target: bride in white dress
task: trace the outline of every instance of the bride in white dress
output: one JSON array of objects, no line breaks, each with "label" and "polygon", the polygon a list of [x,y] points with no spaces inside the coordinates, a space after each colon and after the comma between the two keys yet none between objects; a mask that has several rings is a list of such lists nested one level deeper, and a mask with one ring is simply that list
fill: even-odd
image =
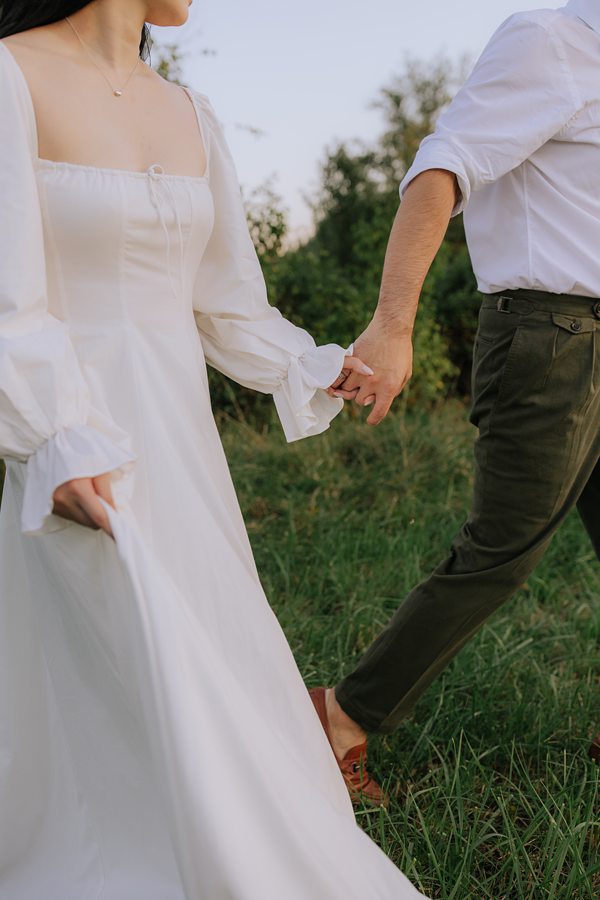
[{"label": "bride in white dress", "polygon": [[8,465],[0,516],[0,900],[402,900],[422,896],[356,824],[346,788],[284,636],[264,596],[211,410],[206,361],[244,385],[273,394],[288,441],[322,432],[343,404],[324,391],[350,361],[340,346],[321,347],[269,306],[257,259],[247,230],[235,171],[217,119],[205,95],[167,83],[136,57],[142,22],[171,25],[186,21],[188,0],[96,0],[90,3],[26,2],[0,5],[2,34],[15,10],[35,9],[40,26],[0,41],[0,450]]}]

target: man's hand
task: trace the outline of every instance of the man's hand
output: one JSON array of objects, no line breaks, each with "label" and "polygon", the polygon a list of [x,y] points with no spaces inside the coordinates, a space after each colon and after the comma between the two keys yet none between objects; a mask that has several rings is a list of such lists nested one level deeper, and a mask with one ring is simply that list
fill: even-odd
[{"label": "man's hand", "polygon": [[377,425],[385,418],[393,401],[402,391],[412,375],[413,348],[411,338],[420,295],[425,277],[444,237],[452,211],[461,194],[455,173],[442,169],[421,171],[409,184],[393,224],[387,249],[378,305],[373,319],[366,330],[354,344],[356,355],[374,369],[376,374],[368,379],[353,371],[343,382],[338,381],[333,395],[354,400],[361,406],[375,405],[367,420],[370,425]]},{"label": "man's hand", "polygon": [[54,491],[53,498],[54,502],[53,513],[64,518],[68,519],[95,530],[102,529],[110,536],[114,537],[111,529],[106,511],[98,499],[99,496],[115,509],[111,487],[111,473],[106,473],[92,478],[86,478],[74,479],[61,485]]},{"label": "man's hand", "polygon": [[376,315],[365,331],[354,343],[354,353],[376,372],[373,376],[366,376],[357,371],[352,371],[339,388],[330,391],[331,395],[354,401],[361,406],[375,405],[367,420],[369,425],[378,425],[386,416],[395,398],[402,392],[412,375],[413,349],[410,335],[392,333],[379,322]]}]

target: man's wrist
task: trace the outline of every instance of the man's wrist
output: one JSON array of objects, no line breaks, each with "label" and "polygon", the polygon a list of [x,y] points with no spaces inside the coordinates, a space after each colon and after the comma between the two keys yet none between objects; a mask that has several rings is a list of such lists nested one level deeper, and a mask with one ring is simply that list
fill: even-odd
[{"label": "man's wrist", "polygon": [[404,340],[411,341],[414,327],[414,317],[407,317],[406,313],[397,312],[379,305],[376,310],[373,317],[373,323],[387,335],[385,336],[393,339]]}]

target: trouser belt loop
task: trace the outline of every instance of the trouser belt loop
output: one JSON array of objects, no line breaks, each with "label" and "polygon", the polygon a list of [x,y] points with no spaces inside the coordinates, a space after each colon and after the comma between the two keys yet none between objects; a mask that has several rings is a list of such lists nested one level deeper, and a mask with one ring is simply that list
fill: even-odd
[{"label": "trouser belt loop", "polygon": [[503,314],[515,314],[526,316],[535,311],[545,312],[584,317],[592,316],[600,321],[600,298],[577,295],[557,294],[546,292],[522,289],[505,289],[505,292],[497,292],[493,294],[484,295],[484,307],[488,309],[494,309]]},{"label": "trouser belt loop", "polygon": [[528,315],[537,308],[536,304],[532,298],[520,296],[514,296],[511,294],[501,294],[496,302],[496,307],[499,313],[512,314]]}]

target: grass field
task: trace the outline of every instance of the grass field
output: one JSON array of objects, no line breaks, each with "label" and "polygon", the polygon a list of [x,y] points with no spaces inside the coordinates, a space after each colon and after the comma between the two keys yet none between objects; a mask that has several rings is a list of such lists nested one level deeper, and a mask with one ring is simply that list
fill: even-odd
[{"label": "grass field", "polygon": [[[491,620],[420,702],[413,716],[394,736],[371,740],[372,768],[396,797],[388,812],[359,810],[359,821],[427,896],[449,900],[569,899],[600,898],[600,771],[585,756],[593,728],[600,727],[600,567],[575,513],[557,536],[542,565],[522,591]],[[459,404],[433,414],[397,415],[374,430],[345,415],[325,435],[288,446],[275,428],[261,434],[239,422],[221,422],[221,429],[265,589],[281,621],[308,685],[335,682],[353,663],[387,619],[407,590],[442,558],[467,508],[470,486],[471,429]]]}]

